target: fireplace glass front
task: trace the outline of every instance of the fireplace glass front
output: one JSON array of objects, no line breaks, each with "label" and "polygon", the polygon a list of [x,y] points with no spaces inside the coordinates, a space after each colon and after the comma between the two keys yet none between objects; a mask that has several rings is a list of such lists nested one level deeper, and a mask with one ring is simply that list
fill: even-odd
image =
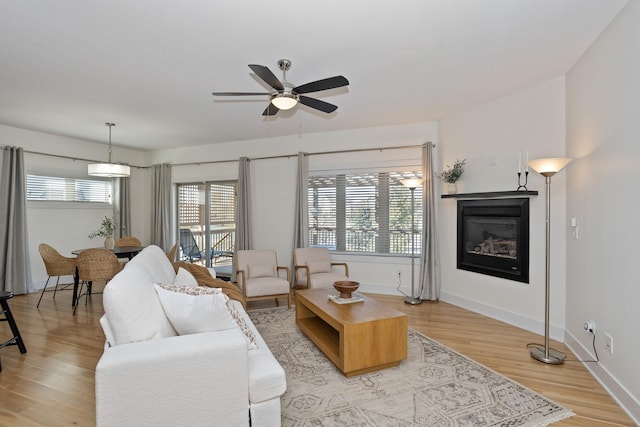
[{"label": "fireplace glass front", "polygon": [[461,269],[522,282],[529,283],[529,198],[513,198],[509,199],[458,200],[457,211],[457,268]]}]

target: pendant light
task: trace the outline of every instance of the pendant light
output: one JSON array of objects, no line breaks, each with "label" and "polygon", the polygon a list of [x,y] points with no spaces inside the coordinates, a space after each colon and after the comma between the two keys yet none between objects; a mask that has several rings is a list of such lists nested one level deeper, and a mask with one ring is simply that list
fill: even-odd
[{"label": "pendant light", "polygon": [[108,157],[108,163],[96,163],[88,165],[88,173],[90,176],[109,177],[130,177],[130,167],[127,165],[111,163],[111,156],[112,151],[111,140],[111,128],[116,124],[108,122],[104,124],[109,127],[109,134]]}]

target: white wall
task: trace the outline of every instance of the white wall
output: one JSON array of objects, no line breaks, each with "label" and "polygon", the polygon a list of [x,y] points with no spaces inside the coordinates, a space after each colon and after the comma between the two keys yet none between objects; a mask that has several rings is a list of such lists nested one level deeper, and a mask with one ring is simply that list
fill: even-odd
[{"label": "white wall", "polygon": [[[458,192],[516,191],[519,154],[525,161],[527,150],[531,159],[546,157],[564,157],[565,135],[564,78],[559,77],[497,100],[445,118],[440,121],[440,132],[442,164],[451,164],[457,159],[467,158],[465,172],[458,186]],[[440,205],[440,236],[442,271],[442,298],[451,302],[539,333],[544,334],[545,246],[545,187],[543,178],[531,170],[529,177],[528,190],[539,190],[539,195],[530,198],[530,283],[527,284],[456,269],[456,200],[442,199]],[[565,322],[565,174],[561,172],[552,179],[551,297],[552,301],[550,319],[551,337],[562,340]]]},{"label": "white wall", "polygon": [[[98,229],[103,216],[113,216],[112,209],[82,207],[74,203],[71,208],[63,203],[27,202],[27,221],[33,289],[41,288],[48,277],[37,248],[40,243],[48,243],[65,256],[71,256],[71,251],[79,248],[100,246],[103,241],[88,239],[88,234]],[[106,160],[107,145],[73,139],[0,125],[0,145],[20,146],[26,151],[46,153],[89,159]],[[35,154],[25,153],[25,166],[28,173],[49,174],[56,176],[87,177],[87,162]],[[138,214],[148,208],[140,198],[132,197],[132,234],[141,236],[142,240],[148,241],[149,232],[143,216]],[[122,158],[133,164],[144,165],[146,162],[144,153],[133,150],[114,147],[113,152],[114,159]],[[133,194],[144,194],[148,185],[146,177],[149,171],[132,168],[131,185]]]},{"label": "white wall", "polygon": [[[634,41],[640,40],[640,2],[630,2],[567,75],[567,154],[575,159],[568,173],[567,216],[578,218],[579,240],[569,240],[567,251],[567,329],[575,348],[582,351],[583,357],[593,358],[591,338],[581,327],[586,320],[593,320],[596,325],[596,344],[601,363],[589,365],[599,379],[614,392],[620,401],[640,424],[640,335],[638,331],[640,288],[638,281],[638,245],[640,234],[637,218],[640,207],[636,186],[640,178],[640,54]],[[604,332],[614,337],[614,353],[610,354],[605,347]]]},{"label": "white wall", "polygon": [[[285,158],[251,160],[252,210],[253,239],[255,248],[273,248],[277,250],[279,263],[290,266],[292,255],[295,193],[297,166],[296,154],[300,151],[311,153],[350,149],[393,147],[422,144],[427,141],[437,143],[437,125],[434,121],[416,124],[303,135],[283,138],[273,138],[158,151],[151,155],[151,163],[183,163],[222,160],[236,160],[242,156],[251,158],[286,155],[293,155]],[[382,257],[350,255],[334,256],[334,260],[343,260],[349,263],[351,277],[361,282],[362,290],[394,294],[398,285],[398,271],[403,272],[403,288],[406,293],[410,284],[410,261],[408,257]],[[419,148],[382,151],[371,151],[340,154],[312,155],[309,159],[309,171],[350,170],[375,166],[419,167],[421,160],[421,152]],[[172,167],[172,182],[181,183],[214,180],[237,179],[238,165],[236,161],[225,163],[177,166]]]}]

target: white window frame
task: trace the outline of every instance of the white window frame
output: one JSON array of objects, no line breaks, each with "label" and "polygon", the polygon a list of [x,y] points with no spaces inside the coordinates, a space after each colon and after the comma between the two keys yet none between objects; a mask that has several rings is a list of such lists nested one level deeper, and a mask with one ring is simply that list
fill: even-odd
[{"label": "white window frame", "polygon": [[[399,183],[399,179],[422,177],[422,172],[417,166],[373,167],[353,171],[318,171],[310,173],[308,179],[309,241],[311,246],[324,246],[336,253],[352,255],[387,256],[406,256],[411,254],[411,225],[393,231],[390,220],[393,215],[384,206],[389,206],[390,201],[388,197],[394,193],[402,195],[400,201],[409,204],[409,211],[411,200],[410,190]],[[372,223],[370,227],[364,227],[360,230],[352,230],[361,234],[365,249],[353,250],[353,237],[348,236],[354,224],[348,224],[349,210],[348,190],[349,186],[346,181],[354,181],[356,176],[374,178],[371,182],[375,182],[375,202],[363,205],[363,210],[374,210],[375,214],[367,218]],[[312,182],[321,177],[332,178],[336,183],[335,200],[324,206],[317,198],[318,194]],[[415,189],[414,250],[417,255],[421,252],[422,214],[422,186]],[[315,215],[318,211],[324,209],[326,219],[332,210],[336,220],[333,226],[320,225],[317,221],[322,219],[322,215]],[[334,241],[329,243],[316,238],[323,231],[331,232],[332,227],[335,234]],[[391,191],[387,183],[401,192]],[[357,194],[357,185],[352,193]],[[361,193],[361,199],[366,196]],[[404,244],[404,250],[399,249]],[[357,203],[351,206],[358,207]]]},{"label": "white window frame", "polygon": [[[28,172],[25,182],[25,198],[29,207],[42,208],[89,208],[104,209],[113,207],[113,192],[114,188],[112,178],[106,178],[65,176],[58,174],[34,172]],[[65,187],[70,190],[65,196],[66,200],[58,198],[36,199],[29,198],[29,191],[32,189],[29,183],[31,177],[45,180],[50,179],[61,180],[65,180]],[[108,189],[105,192],[106,201],[97,201],[83,200],[79,199],[75,193],[77,188],[76,183],[86,181],[97,183],[104,183]]]}]

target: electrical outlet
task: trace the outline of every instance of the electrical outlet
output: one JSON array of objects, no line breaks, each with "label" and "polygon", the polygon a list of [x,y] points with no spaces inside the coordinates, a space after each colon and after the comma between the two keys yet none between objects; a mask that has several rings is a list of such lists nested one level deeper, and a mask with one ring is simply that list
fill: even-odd
[{"label": "electrical outlet", "polygon": [[613,354],[613,337],[607,333],[604,333],[605,341],[605,348],[610,352],[608,353]]},{"label": "electrical outlet", "polygon": [[584,323],[584,330],[590,333],[595,333],[595,323],[592,321],[588,321]]}]

